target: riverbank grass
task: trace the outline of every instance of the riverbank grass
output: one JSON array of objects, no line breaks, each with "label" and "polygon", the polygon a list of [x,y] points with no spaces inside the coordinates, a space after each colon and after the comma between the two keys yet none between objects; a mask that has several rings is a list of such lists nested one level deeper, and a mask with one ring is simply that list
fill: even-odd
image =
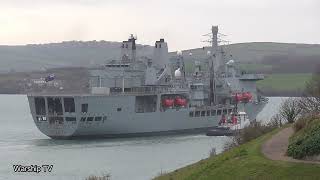
[{"label": "riverbank grass", "polygon": [[316,179],[320,177],[320,165],[295,163],[278,161],[273,161],[265,158],[261,151],[261,147],[264,142],[281,129],[277,129],[273,131],[249,142],[239,146],[219,155],[200,161],[196,163],[174,171],[165,175],[156,178],[156,180],[178,180],[182,179],[189,180],[202,180],[225,179],[286,179],[290,180],[295,179]]}]

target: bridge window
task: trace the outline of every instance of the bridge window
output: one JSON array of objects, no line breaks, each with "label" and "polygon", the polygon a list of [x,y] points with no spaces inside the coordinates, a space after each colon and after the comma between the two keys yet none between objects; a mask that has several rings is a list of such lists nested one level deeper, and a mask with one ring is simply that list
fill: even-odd
[{"label": "bridge window", "polygon": [[66,119],[65,117],[66,121],[76,121],[76,117],[66,117]]},{"label": "bridge window", "polygon": [[199,117],[200,115],[200,111],[196,111],[195,113],[195,117]]},{"label": "bridge window", "polygon": [[94,117],[87,117],[87,121],[93,121]]},{"label": "bridge window", "polygon": [[216,110],[211,110],[211,116],[216,116]]},{"label": "bridge window", "polygon": [[49,117],[49,124],[63,124],[63,117]]},{"label": "bridge window", "polygon": [[81,112],[83,113],[87,113],[88,111],[88,104],[81,104]]},{"label": "bridge window", "polygon": [[39,122],[42,121],[47,121],[47,120],[46,116],[38,116],[36,117]]},{"label": "bridge window", "polygon": [[210,110],[207,110],[206,116],[210,116]]},{"label": "bridge window", "polygon": [[226,115],[227,113],[227,109],[223,109],[223,114]]},{"label": "bridge window", "polygon": [[102,117],[100,116],[96,117],[95,116],[95,121],[101,121],[102,119]]},{"label": "bridge window", "polygon": [[35,100],[35,106],[36,114],[39,115],[46,115],[45,103],[45,99],[42,97],[36,97]]},{"label": "bridge window", "polygon": [[64,104],[65,112],[71,112],[69,113],[74,112],[75,112],[75,106],[74,99],[72,98],[64,98]]},{"label": "bridge window", "polygon": [[86,117],[81,117],[80,121],[83,122],[86,120]]},{"label": "bridge window", "polygon": [[122,111],[122,108],[117,108],[118,113],[120,111]]},{"label": "bridge window", "polygon": [[49,115],[63,115],[62,103],[60,98],[47,98],[48,106],[48,111]]},{"label": "bridge window", "polygon": [[220,108],[218,111],[217,109],[217,114],[218,116],[222,114],[222,110]]},{"label": "bridge window", "polygon": [[189,112],[189,116],[192,117],[194,116],[194,112],[192,111],[193,112]]},{"label": "bridge window", "polygon": [[205,116],[205,111],[201,111],[201,116]]},{"label": "bridge window", "polygon": [[107,120],[107,116],[104,116],[103,118],[103,122]]}]

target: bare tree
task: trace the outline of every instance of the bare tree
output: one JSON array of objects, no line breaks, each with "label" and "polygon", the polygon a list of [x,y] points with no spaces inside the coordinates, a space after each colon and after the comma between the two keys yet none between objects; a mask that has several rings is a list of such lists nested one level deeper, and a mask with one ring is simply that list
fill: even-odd
[{"label": "bare tree", "polygon": [[317,71],[313,74],[312,79],[308,82],[307,82],[305,91],[304,95],[301,99],[299,103],[299,107],[301,108],[303,114],[320,114],[320,65],[317,69]]},{"label": "bare tree", "polygon": [[299,116],[301,112],[301,108],[299,106],[299,102],[300,102],[298,98],[289,98],[285,100],[281,105],[279,113],[282,118],[287,120],[288,123],[293,123]]},{"label": "bare tree", "polygon": [[282,116],[278,113],[273,116],[271,118],[268,124],[266,125],[273,127],[282,127],[283,123]]}]

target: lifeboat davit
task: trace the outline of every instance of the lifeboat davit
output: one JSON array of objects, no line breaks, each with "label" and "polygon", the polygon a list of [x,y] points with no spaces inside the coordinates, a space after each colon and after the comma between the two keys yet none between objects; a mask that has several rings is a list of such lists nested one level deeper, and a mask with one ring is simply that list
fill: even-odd
[{"label": "lifeboat davit", "polygon": [[176,106],[186,107],[187,105],[187,100],[185,98],[177,97],[176,96],[174,103]]},{"label": "lifeboat davit", "polygon": [[174,100],[172,99],[166,99],[168,98],[162,100],[162,105],[165,107],[173,107],[174,103]]}]

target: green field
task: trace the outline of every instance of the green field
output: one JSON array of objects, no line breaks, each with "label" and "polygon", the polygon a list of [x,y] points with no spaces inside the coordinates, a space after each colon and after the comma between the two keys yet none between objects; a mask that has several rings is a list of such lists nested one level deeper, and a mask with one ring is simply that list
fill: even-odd
[{"label": "green field", "polygon": [[248,73],[256,73],[270,71],[271,73],[272,69],[272,65],[257,64],[253,63],[242,63],[238,65],[240,70],[244,71]]},{"label": "green field", "polygon": [[294,74],[272,74],[267,76],[264,80],[260,81],[258,81],[257,85],[259,89],[264,90],[284,91],[303,91],[305,87],[307,81],[311,79],[312,75],[311,73],[298,73]]},{"label": "green field", "polygon": [[196,163],[162,176],[156,178],[156,180],[200,180],[243,179],[247,180],[256,179],[286,179],[290,180],[295,179],[319,179],[320,175],[320,165],[296,163],[277,161],[273,161],[265,158],[261,152],[261,145],[274,134],[280,130],[278,129],[263,136],[217,156],[208,159],[202,160]]}]

